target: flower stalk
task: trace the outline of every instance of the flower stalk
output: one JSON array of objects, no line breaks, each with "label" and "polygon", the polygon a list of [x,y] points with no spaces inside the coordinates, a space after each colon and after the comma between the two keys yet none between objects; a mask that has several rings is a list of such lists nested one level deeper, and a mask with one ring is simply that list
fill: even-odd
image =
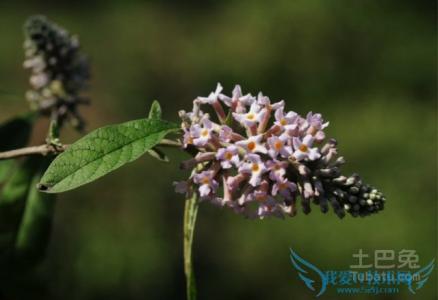
[{"label": "flower stalk", "polygon": [[184,217],[183,232],[183,237],[184,241],[183,245],[184,257],[184,269],[186,280],[186,286],[187,300],[195,300],[197,294],[195,277],[193,263],[193,257],[192,253],[194,232],[198,209],[198,200],[197,193],[193,193],[191,197],[186,200],[185,205]]}]

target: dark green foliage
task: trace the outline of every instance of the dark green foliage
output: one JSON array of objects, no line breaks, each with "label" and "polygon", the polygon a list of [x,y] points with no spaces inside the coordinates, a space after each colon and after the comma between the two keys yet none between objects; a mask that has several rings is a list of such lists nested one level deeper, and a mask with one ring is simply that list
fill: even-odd
[{"label": "dark green foliage", "polygon": [[15,243],[15,257],[16,261],[27,266],[31,266],[39,262],[44,257],[45,251],[49,241],[55,205],[55,195],[40,192],[35,188],[41,178],[44,168],[38,171],[32,179],[26,201],[24,212],[17,235]]},{"label": "dark green foliage", "polygon": [[0,195],[0,238],[1,242],[0,247],[0,256],[1,266],[5,263],[9,263],[14,249],[15,240],[23,215],[29,193],[32,188],[31,183],[34,177],[39,171],[41,167],[41,157],[33,156],[25,159],[14,171],[11,177],[6,181]]},{"label": "dark green foliage", "polygon": [[[34,118],[34,114],[30,114],[23,116],[14,118],[7,121],[0,126],[0,151],[5,151],[12,150],[17,148],[24,147],[28,142],[32,129],[32,125]],[[4,161],[0,161],[0,184],[5,181],[7,177],[11,174],[12,168],[15,163],[13,160],[6,160]]]}]

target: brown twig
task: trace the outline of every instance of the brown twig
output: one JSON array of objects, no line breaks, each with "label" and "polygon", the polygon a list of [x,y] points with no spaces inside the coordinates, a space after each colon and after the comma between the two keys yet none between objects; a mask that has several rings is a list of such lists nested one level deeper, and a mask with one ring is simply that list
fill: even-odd
[{"label": "brown twig", "polygon": [[45,145],[34,146],[17,149],[12,150],[3,152],[0,152],[0,160],[3,160],[17,158],[25,156],[34,155],[41,155],[45,156],[51,153],[54,154],[58,154],[62,152],[66,149],[67,149],[68,145],[56,146],[51,145],[47,144],[43,144]]},{"label": "brown twig", "polygon": [[[58,154],[66,150],[69,145],[60,145],[60,146],[48,144],[33,146],[29,147],[21,148],[3,152],[0,152],[0,160],[4,160],[17,158],[25,156],[36,155],[41,155],[45,156],[49,154]],[[178,147],[182,146],[180,142],[171,140],[163,139],[157,146]]]}]

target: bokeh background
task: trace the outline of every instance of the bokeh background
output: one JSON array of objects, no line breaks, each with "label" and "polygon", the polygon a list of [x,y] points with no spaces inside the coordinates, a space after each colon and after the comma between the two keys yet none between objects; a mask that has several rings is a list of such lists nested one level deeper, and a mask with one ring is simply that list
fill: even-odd
[{"label": "bokeh background", "polygon": [[[288,108],[304,114],[308,111],[321,112],[331,123],[327,135],[338,138],[340,151],[348,160],[344,173],[359,172],[365,180],[383,190],[388,199],[385,211],[368,218],[339,220],[332,212],[324,215],[316,208],[311,214],[284,220],[249,221],[228,211],[205,204],[201,206],[197,227],[194,252],[200,299],[313,299],[313,294],[298,277],[289,260],[289,247],[322,269],[345,269],[356,262],[351,255],[361,248],[371,253],[376,249],[415,249],[420,257],[420,264],[425,265],[436,256],[437,221],[436,5],[434,1],[346,1],[303,0],[249,1],[150,1],[80,0],[62,3],[58,1],[0,1],[0,121],[28,109],[23,96],[28,86],[28,74],[22,68],[22,24],[30,14],[44,14],[80,37],[83,49],[91,57],[93,76],[90,92],[93,104],[81,110],[88,121],[88,129],[145,116],[152,100],[157,99],[163,104],[165,119],[177,121],[177,110],[190,108],[192,99],[200,95],[207,95],[220,81],[229,93],[237,82],[248,92],[255,94],[261,90],[273,99],[285,99]],[[170,150],[171,163],[167,164],[144,157],[104,178],[77,190],[60,195],[47,259],[39,270],[38,281],[47,289],[38,293],[27,287],[32,299],[182,299],[185,295],[182,259],[182,220],[184,200],[173,191],[172,182],[188,175],[177,170],[177,163],[185,156]],[[397,295],[349,296],[356,299],[436,299],[437,277],[435,270],[425,287],[414,296],[405,288]],[[47,124],[43,120],[35,131],[33,143],[42,142]],[[72,129],[63,131],[63,142],[68,143],[80,137]],[[329,289],[321,299],[339,299],[334,289]]]}]

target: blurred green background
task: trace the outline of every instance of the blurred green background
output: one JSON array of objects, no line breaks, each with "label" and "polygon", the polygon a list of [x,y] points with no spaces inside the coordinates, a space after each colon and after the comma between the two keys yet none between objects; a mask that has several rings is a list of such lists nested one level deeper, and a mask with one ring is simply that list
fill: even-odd
[{"label": "blurred green background", "polygon": [[[340,151],[348,160],[344,173],[359,172],[365,180],[381,189],[388,198],[386,210],[366,219],[339,219],[332,213],[323,215],[316,207],[310,215],[280,220],[251,221],[207,204],[201,205],[196,234],[194,252],[200,299],[313,299],[313,294],[298,277],[289,260],[289,247],[322,269],[345,269],[356,261],[351,256],[360,248],[371,253],[376,249],[415,249],[420,256],[420,264],[425,265],[436,256],[437,228],[436,5],[434,1],[322,1],[307,0],[249,1],[127,1],[79,0],[62,4],[58,1],[0,1],[0,121],[27,110],[23,94],[28,87],[28,73],[22,69],[22,23],[30,14],[44,14],[80,37],[83,49],[91,57],[93,78],[90,91],[93,105],[82,109],[90,130],[106,124],[144,117],[152,100],[157,99],[163,104],[165,119],[177,121],[177,110],[190,108],[192,99],[200,95],[207,95],[220,81],[229,93],[237,82],[248,92],[255,94],[260,90],[275,100],[285,99],[288,108],[303,114],[310,110],[322,113],[331,122],[327,135],[338,138]],[[183,198],[173,192],[172,181],[188,176],[175,168],[183,156],[174,151],[169,153],[173,162],[167,164],[145,157],[92,184],[60,196],[47,259],[39,271],[39,284],[48,286],[46,291],[32,292],[30,299],[44,298],[65,299],[183,299],[185,294],[182,260],[182,234]],[[398,295],[348,296],[357,299],[436,299],[437,277],[435,270],[425,287],[414,296],[404,286]],[[41,121],[35,133],[33,144],[43,141],[47,124]],[[63,134],[63,143],[72,142],[80,136],[68,128]],[[323,294],[322,299],[339,299],[333,288]]]}]

